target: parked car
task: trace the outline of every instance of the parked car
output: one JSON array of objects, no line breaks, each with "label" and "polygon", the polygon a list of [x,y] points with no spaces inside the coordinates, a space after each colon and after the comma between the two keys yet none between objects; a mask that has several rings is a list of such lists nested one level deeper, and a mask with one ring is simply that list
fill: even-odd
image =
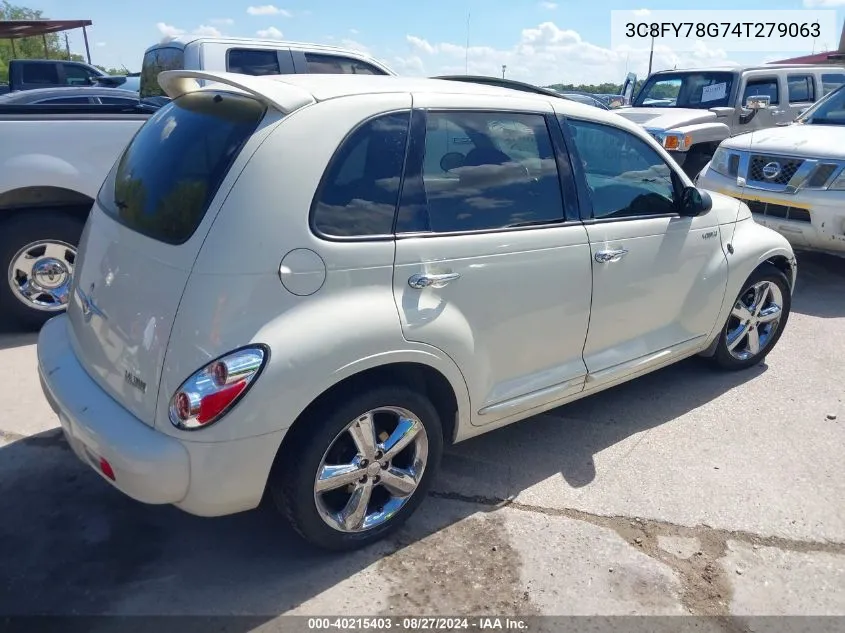
[{"label": "parked car", "polygon": [[[633,101],[632,107],[614,110],[619,114],[641,125],[661,143],[690,177],[696,176],[713,155],[722,140],[744,132],[789,124],[798,114],[835,87],[845,83],[845,68],[826,65],[770,65],[760,66],[712,68],[662,71],[650,75]],[[769,105],[762,109],[748,108],[749,100],[759,96],[769,96]]]},{"label": "parked car", "polygon": [[159,82],[173,100],[141,128],[108,175],[85,228],[68,312],[47,322],[38,337],[38,364],[43,388],[75,453],[114,487],[145,504],[173,504],[192,514],[218,516],[255,508],[266,492],[302,536],[321,547],[342,550],[369,544],[399,527],[425,498],[446,443],[460,442],[700,353],[731,371],[756,365],[772,350],[787,323],[796,273],[794,254],[784,237],[752,221],[748,208],[725,196],[698,191],[649,134],[613,113],[569,101],[473,83],[398,77],[289,76],[255,77],[225,73],[163,72]]},{"label": "parked car", "polygon": [[159,73],[166,70],[193,70],[224,71],[257,76],[280,74],[340,74],[395,75],[391,69],[376,59],[352,49],[307,43],[262,39],[211,37],[196,37],[185,40],[175,39],[149,47],[144,54],[139,90],[143,97],[162,95],[162,91],[156,79]]},{"label": "parked car", "polygon": [[[76,246],[94,199],[107,173],[133,135],[159,106],[141,102],[136,94],[131,104],[125,103],[120,90],[112,88],[66,88],[20,91],[0,97],[0,259],[0,320],[7,324],[36,330],[49,318],[65,309],[76,257]],[[70,96],[72,103],[20,103],[34,95],[36,100],[54,92]],[[104,92],[115,100],[109,103],[74,103],[78,99],[105,99]]]},{"label": "parked car", "polygon": [[[152,47],[145,53],[140,80],[140,103],[129,116],[96,108],[86,112],[80,105],[66,109],[16,110],[0,107],[0,232],[0,271],[7,271],[8,283],[0,284],[0,319],[31,329],[38,329],[47,319],[64,310],[75,257],[77,241],[96,194],[113,162],[152,110],[169,102],[158,86],[158,72],[164,69],[226,70],[252,76],[272,72],[374,74],[392,74],[388,68],[376,60],[352,50],[318,45],[266,40],[201,37],[184,42],[174,41]],[[56,254],[61,255],[61,283],[51,289],[43,283],[32,285],[43,266],[53,267]],[[100,81],[113,84],[116,80],[101,76]]]},{"label": "parked car", "polygon": [[511,89],[517,91],[568,99],[603,109],[610,109],[606,105],[594,99],[588,94],[571,91],[566,93],[549,88],[540,87],[529,83],[508,79],[489,76],[461,75],[434,76],[434,79],[468,82]]},{"label": "parked car", "polygon": [[[773,229],[785,236],[795,248],[826,252],[841,255],[845,254],[845,139],[845,86],[841,86],[819,101],[800,116],[793,125],[739,135],[722,142],[710,162],[701,173],[698,181],[701,186],[742,200],[749,206],[757,222]],[[766,108],[769,100],[762,99],[755,107]]]},{"label": "parked car", "polygon": [[90,85],[94,79],[106,75],[106,73],[92,65],[81,62],[73,61],[42,59],[40,60],[30,59],[9,60],[9,92],[52,87],[75,86],[83,86]]},{"label": "parked car", "polygon": [[94,85],[100,87],[114,87],[135,92],[136,94],[140,92],[140,84],[141,72],[136,73],[131,73],[124,75],[109,75],[102,77],[96,79]]},{"label": "parked car", "polygon": [[139,93],[120,89],[88,86],[87,87],[46,88],[21,91],[0,95],[0,106],[36,104],[44,105],[75,104],[101,104],[134,106],[139,103]]}]

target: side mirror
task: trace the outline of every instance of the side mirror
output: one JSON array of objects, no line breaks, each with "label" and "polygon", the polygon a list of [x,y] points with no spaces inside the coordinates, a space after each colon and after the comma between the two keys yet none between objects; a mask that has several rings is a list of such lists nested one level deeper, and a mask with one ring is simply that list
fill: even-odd
[{"label": "side mirror", "polygon": [[767,95],[752,95],[747,98],[745,108],[751,110],[759,110],[769,108],[771,101],[771,97]]},{"label": "side mirror", "polygon": [[683,190],[679,212],[682,217],[696,217],[709,211],[712,207],[712,199],[708,192],[704,191],[690,185]]}]

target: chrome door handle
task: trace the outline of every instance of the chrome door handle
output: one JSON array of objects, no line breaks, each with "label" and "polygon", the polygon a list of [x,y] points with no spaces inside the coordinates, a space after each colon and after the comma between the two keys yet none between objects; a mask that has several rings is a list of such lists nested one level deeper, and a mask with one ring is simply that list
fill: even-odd
[{"label": "chrome door handle", "polygon": [[408,279],[408,283],[411,288],[418,289],[422,289],[428,287],[437,288],[441,288],[445,286],[449,283],[460,278],[460,273],[447,273],[443,274],[415,274]]},{"label": "chrome door handle", "polygon": [[617,250],[599,251],[595,253],[594,258],[597,263],[612,263],[620,260],[630,251],[623,249]]}]

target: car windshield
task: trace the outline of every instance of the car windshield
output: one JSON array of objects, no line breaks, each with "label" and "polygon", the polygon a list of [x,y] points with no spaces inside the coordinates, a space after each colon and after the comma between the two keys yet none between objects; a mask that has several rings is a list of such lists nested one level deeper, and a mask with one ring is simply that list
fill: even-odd
[{"label": "car windshield", "polygon": [[730,96],[734,81],[734,74],[729,72],[679,72],[675,73],[660,73],[649,78],[633,102],[634,107],[697,108],[709,108],[730,105]]},{"label": "car windshield", "polygon": [[845,125],[845,85],[830,93],[808,109],[796,119],[797,122],[805,124]]}]

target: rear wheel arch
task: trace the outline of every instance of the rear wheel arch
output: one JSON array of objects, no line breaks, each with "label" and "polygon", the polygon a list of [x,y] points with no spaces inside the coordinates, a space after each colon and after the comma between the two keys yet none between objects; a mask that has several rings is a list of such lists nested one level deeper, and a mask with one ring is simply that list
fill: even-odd
[{"label": "rear wheel arch", "polygon": [[408,387],[413,389],[431,400],[439,415],[443,429],[444,443],[449,444],[453,442],[458,430],[459,409],[458,396],[450,381],[442,372],[428,364],[413,362],[392,362],[363,370],[346,377],[335,383],[311,401],[293,422],[285,435],[277,452],[276,460],[280,459],[288,449],[308,434],[308,424],[321,410],[362,391],[377,386],[388,385]]},{"label": "rear wheel arch", "polygon": [[75,190],[62,187],[48,186],[30,186],[9,190],[0,194],[0,222],[6,215],[24,213],[37,213],[46,211],[55,212],[63,212],[84,220],[92,208],[94,201],[90,196]]}]

